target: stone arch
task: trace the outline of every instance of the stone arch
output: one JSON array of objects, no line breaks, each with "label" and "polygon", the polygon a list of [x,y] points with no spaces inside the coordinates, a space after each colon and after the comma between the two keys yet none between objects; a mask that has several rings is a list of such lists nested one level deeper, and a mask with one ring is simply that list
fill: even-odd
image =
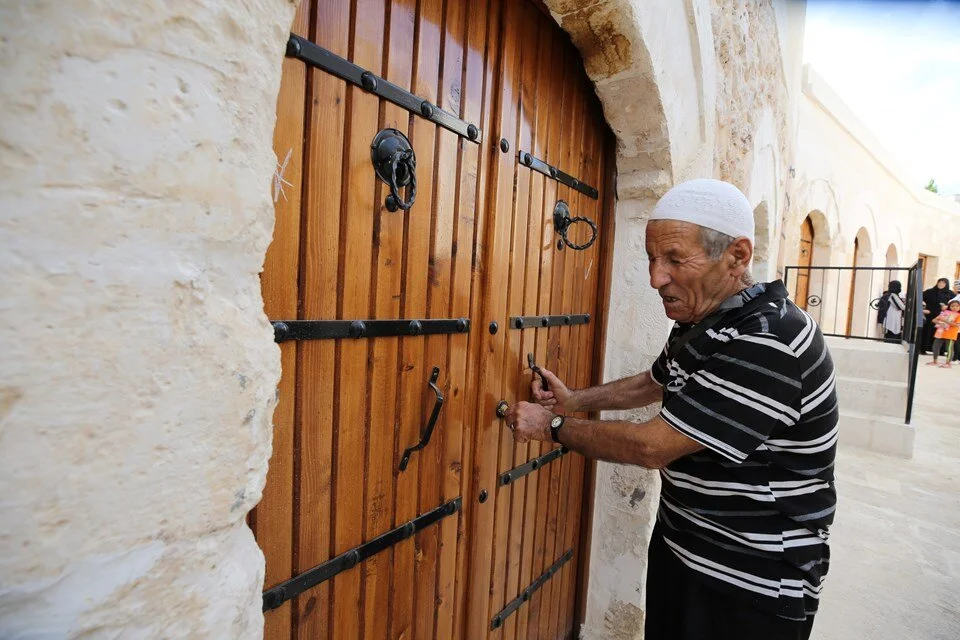
[{"label": "stone arch", "polygon": [[[786,266],[801,267],[805,266],[816,267],[828,266],[830,261],[830,247],[833,236],[826,216],[822,211],[812,210],[800,222],[796,233],[800,243],[787,250],[794,252],[792,256],[786,256]],[[788,288],[794,301],[819,321],[823,312],[822,301],[835,280],[830,272],[814,269],[807,271],[800,269],[790,269],[786,274]],[[802,238],[807,235],[812,236],[808,247]],[[804,225],[808,228],[807,233],[803,229]]]},{"label": "stone arch", "polygon": [[845,335],[862,337],[871,336],[870,327],[874,312],[869,303],[881,294],[884,287],[884,278],[877,275],[886,273],[860,269],[874,266],[874,253],[873,242],[870,232],[866,226],[861,226],[856,233],[850,252],[849,266],[858,267],[847,279],[848,295],[837,301],[842,307],[843,300],[847,302]]}]

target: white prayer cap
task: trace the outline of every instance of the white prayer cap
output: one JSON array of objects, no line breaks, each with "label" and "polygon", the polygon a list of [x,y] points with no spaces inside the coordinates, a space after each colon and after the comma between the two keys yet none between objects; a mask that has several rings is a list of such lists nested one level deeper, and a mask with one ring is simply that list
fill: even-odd
[{"label": "white prayer cap", "polygon": [[753,243],[755,239],[755,227],[753,211],[746,197],[737,187],[729,183],[713,179],[694,179],[674,186],[658,201],[649,220],[674,220],[688,222],[729,235],[735,238],[746,237]]}]

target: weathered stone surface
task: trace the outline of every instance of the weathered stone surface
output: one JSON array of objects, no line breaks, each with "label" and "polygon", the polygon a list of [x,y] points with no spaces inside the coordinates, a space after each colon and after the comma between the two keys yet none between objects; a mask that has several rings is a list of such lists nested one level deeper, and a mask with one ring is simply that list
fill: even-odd
[{"label": "weathered stone surface", "polygon": [[4,283],[0,340],[0,637],[40,628],[47,637],[259,637],[262,625],[259,600],[263,561],[243,518],[259,498],[270,450],[270,422],[279,372],[279,356],[263,312],[258,275],[274,221],[268,188],[275,163],[271,142],[281,60],[294,6],[285,0],[228,3],[171,1],[161,3],[82,0],[75,2],[1,3],[0,75],[5,79],[0,102],[0,278]]}]

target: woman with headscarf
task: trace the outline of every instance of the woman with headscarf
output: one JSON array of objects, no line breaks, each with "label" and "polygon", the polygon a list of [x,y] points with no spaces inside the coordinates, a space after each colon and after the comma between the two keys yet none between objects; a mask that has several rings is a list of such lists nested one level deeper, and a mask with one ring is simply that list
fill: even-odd
[{"label": "woman with headscarf", "polygon": [[878,322],[883,327],[885,340],[898,343],[902,341],[903,321],[905,302],[901,295],[902,289],[901,282],[894,280],[889,283],[888,290],[883,293],[879,305]]},{"label": "woman with headscarf", "polygon": [[925,354],[932,349],[935,328],[933,324],[930,320],[940,314],[946,308],[948,301],[956,295],[950,291],[948,278],[940,278],[936,283],[935,287],[925,290],[923,294],[923,301],[929,314],[925,315],[926,321],[923,328],[921,344],[921,353]]}]

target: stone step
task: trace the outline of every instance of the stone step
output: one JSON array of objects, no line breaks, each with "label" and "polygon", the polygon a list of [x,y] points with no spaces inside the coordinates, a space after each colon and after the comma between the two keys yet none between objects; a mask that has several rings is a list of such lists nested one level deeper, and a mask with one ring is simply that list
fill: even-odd
[{"label": "stone step", "polygon": [[858,378],[868,378],[885,381],[907,382],[909,371],[909,353],[904,345],[862,340],[845,339],[829,337],[826,341],[838,376]]},{"label": "stone step", "polygon": [[896,418],[904,416],[908,397],[908,386],[906,382],[880,380],[868,378],[845,376],[837,375],[837,394],[841,409],[858,412],[869,413]]},{"label": "stone step", "polygon": [[902,417],[896,418],[880,416],[873,414],[842,409],[840,412],[839,445],[843,447],[865,449],[876,452],[910,459],[913,455],[915,431],[913,426],[904,424]]}]

